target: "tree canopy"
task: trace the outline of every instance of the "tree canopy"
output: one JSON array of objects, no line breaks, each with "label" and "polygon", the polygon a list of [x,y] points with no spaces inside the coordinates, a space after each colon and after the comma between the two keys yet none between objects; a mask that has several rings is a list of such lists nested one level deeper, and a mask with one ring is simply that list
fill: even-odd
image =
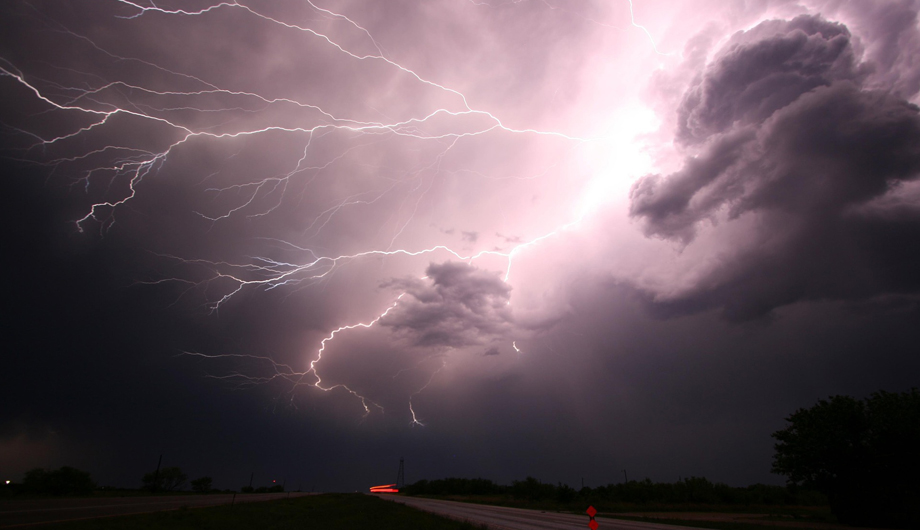
[{"label": "tree canopy", "polygon": [[833,396],[807,409],[800,409],[785,419],[790,425],[772,435],[776,439],[773,472],[786,476],[789,482],[817,489],[828,495],[832,510],[840,521],[848,524],[914,528],[920,528],[920,487],[917,482],[920,466],[920,391],[913,389],[902,393],[878,392],[863,400],[845,396]]},{"label": "tree canopy", "polygon": [[190,483],[192,490],[201,493],[208,493],[212,488],[212,478],[207,476],[190,481]]},{"label": "tree canopy", "polygon": [[23,482],[23,489],[30,494],[59,496],[64,495],[90,495],[95,487],[89,473],[69,466],[64,466],[59,469],[47,471],[41,468],[36,468],[26,472]]},{"label": "tree canopy", "polygon": [[181,489],[185,484],[188,477],[179,467],[166,467],[156,472],[151,472],[144,475],[142,481],[144,488],[152,491],[172,491]]},{"label": "tree canopy", "polygon": [[554,501],[562,506],[568,503],[588,504],[605,509],[616,503],[647,504],[724,504],[747,505],[756,504],[779,505],[825,505],[827,501],[825,496],[812,490],[760,484],[743,487],[732,487],[722,483],[714,483],[703,477],[686,477],[674,483],[656,483],[648,479],[641,481],[632,480],[626,483],[614,483],[593,488],[585,486],[577,490],[565,484],[544,483],[532,476],[522,481],[514,480],[511,485],[499,485],[488,479],[448,478],[433,480],[421,480],[400,489],[401,493],[415,495],[507,496],[517,500],[530,501]]}]

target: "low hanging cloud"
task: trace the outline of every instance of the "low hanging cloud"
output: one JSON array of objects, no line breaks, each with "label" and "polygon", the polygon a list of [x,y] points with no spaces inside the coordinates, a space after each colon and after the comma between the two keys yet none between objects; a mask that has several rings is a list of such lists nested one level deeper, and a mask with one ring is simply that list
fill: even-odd
[{"label": "low hanging cloud", "polygon": [[809,16],[801,16],[789,21],[766,21],[747,32],[737,33],[713,63],[709,65],[697,83],[688,90],[678,111],[679,125],[677,139],[685,143],[694,143],[707,140],[713,135],[741,126],[760,124],[775,112],[816,88],[847,80],[857,80],[865,76],[866,69],[857,66],[850,33],[844,25]]},{"label": "low hanging cloud", "polygon": [[[879,56],[879,46],[858,41],[844,25],[815,16],[801,16],[789,21],[768,21],[732,37],[686,92],[678,112],[677,142],[693,153],[675,174],[645,176],[635,183],[630,194],[630,216],[642,224],[646,236],[674,241],[685,247],[699,243],[700,233],[744,222],[745,229],[719,241],[711,250],[720,260],[693,285],[667,297],[658,296],[656,306],[667,315],[720,307],[728,319],[742,320],[759,317],[778,307],[806,299],[866,299],[886,295],[915,295],[920,287],[915,270],[920,264],[920,253],[912,250],[920,233],[920,204],[916,190],[920,167],[920,112],[904,89],[913,86],[908,66],[901,65],[898,76],[884,76],[885,66],[859,55],[865,44]],[[912,39],[918,31],[915,27],[897,29]]]},{"label": "low hanging cloud", "polygon": [[388,281],[384,286],[405,292],[395,309],[381,320],[380,324],[405,337],[413,346],[458,348],[481,345],[499,337],[507,336],[514,328],[509,302],[512,288],[495,272],[486,271],[465,263],[448,261],[440,264],[430,264],[423,279],[401,279]]},{"label": "low hanging cloud", "polygon": [[920,0],[901,0],[899,1],[855,2],[842,4],[844,13],[859,23],[861,32],[864,36],[865,58],[872,68],[869,80],[870,85],[889,90],[898,95],[908,98],[920,92],[920,30],[918,30],[918,10],[920,10]]},{"label": "low hanging cloud", "polygon": [[500,350],[496,347],[491,347],[483,353],[483,356],[496,356],[501,354]]}]

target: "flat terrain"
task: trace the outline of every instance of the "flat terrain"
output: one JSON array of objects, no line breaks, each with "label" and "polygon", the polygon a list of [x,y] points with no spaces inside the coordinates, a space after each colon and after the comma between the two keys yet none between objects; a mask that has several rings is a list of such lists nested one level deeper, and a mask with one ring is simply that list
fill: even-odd
[{"label": "flat terrain", "polygon": [[[716,529],[723,529],[727,530],[747,528],[753,530],[760,526],[778,527],[791,529],[832,530],[852,530],[852,527],[836,523],[819,521],[765,513],[690,512],[633,512],[631,513],[617,513],[616,517],[625,517],[647,521],[673,522],[677,524],[688,524],[704,526],[708,525]],[[859,530],[877,530],[879,529],[862,528]]]},{"label": "flat terrain", "polygon": [[[529,530],[534,529],[557,530],[582,530],[588,527],[589,519],[587,515],[568,514],[489,505],[485,505],[414,497],[381,495],[382,498],[433,513],[498,530]],[[598,529],[617,530],[699,530],[694,528],[647,522],[639,522],[597,517]]]},{"label": "flat terrain", "polygon": [[195,507],[213,506],[264,501],[311,495],[310,493],[288,493],[240,494],[235,495],[229,494],[158,496],[110,497],[94,498],[54,498],[0,501],[0,528],[6,528],[44,523],[133,514],[146,513]]},{"label": "flat terrain", "polygon": [[364,494],[318,494],[310,496],[244,504],[216,506],[192,509],[183,508],[144,514],[88,519],[59,523],[44,523],[24,527],[45,530],[287,530],[348,530],[363,529],[386,530],[475,530],[479,527],[437,516]]}]

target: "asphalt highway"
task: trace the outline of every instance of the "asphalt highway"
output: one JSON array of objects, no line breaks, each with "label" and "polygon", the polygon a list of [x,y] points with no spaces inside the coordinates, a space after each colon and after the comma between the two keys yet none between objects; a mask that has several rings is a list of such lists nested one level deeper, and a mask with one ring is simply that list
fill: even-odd
[{"label": "asphalt highway", "polygon": [[[458,520],[466,521],[477,525],[484,524],[490,529],[499,530],[583,530],[588,528],[589,519],[588,515],[578,515],[466,503],[459,502],[389,495],[383,494],[381,498],[397,502],[426,511]],[[619,520],[601,517],[597,517],[598,530],[699,530],[701,529],[669,525]]]},{"label": "asphalt highway", "polygon": [[199,507],[263,501],[308,495],[312,493],[290,493],[238,494],[235,499],[233,494],[160,496],[140,497],[117,497],[62,499],[37,499],[10,501],[0,501],[0,529],[13,528],[74,520],[172,510],[184,507]]}]

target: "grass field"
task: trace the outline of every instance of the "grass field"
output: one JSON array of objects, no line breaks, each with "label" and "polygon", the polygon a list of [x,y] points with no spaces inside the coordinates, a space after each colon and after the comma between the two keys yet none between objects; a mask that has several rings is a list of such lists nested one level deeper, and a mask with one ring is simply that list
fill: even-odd
[{"label": "grass field", "polygon": [[719,521],[695,520],[643,517],[635,517],[616,514],[604,514],[605,516],[625,520],[690,527],[704,528],[714,530],[766,530],[772,528],[779,530],[800,530],[798,528],[771,524],[771,521],[766,520],[762,523],[729,522]]},{"label": "grass field", "polygon": [[477,526],[447,519],[413,509],[400,504],[361,494],[324,494],[313,496],[236,505],[178,510],[139,515],[112,517],[41,526],[42,529],[70,530],[253,530],[321,529],[325,530],[388,529],[417,529],[474,530]]},{"label": "grass field", "polygon": [[[636,521],[719,530],[766,530],[773,528],[784,530],[792,530],[788,523],[797,523],[840,526],[827,506],[744,505],[702,504],[671,504],[651,503],[641,504],[617,502],[613,503],[593,503],[600,516]],[[424,495],[419,497],[548,511],[582,514],[591,502],[577,501],[563,504],[551,500],[537,501],[530,501],[506,495],[450,495],[440,496]],[[710,520],[655,517],[654,512],[697,512],[727,514],[762,514],[763,516],[744,521],[716,521]]]},{"label": "grass field", "polygon": [[561,503],[551,500],[526,500],[507,495],[421,495],[418,497],[439,499],[530,509],[577,513],[581,514],[588,504],[593,504],[598,511],[605,515],[641,512],[689,512],[748,513],[769,514],[778,518],[816,522],[835,523],[836,520],[827,506],[754,505],[728,504],[677,503],[673,504],[655,503],[635,503],[583,500]]}]

